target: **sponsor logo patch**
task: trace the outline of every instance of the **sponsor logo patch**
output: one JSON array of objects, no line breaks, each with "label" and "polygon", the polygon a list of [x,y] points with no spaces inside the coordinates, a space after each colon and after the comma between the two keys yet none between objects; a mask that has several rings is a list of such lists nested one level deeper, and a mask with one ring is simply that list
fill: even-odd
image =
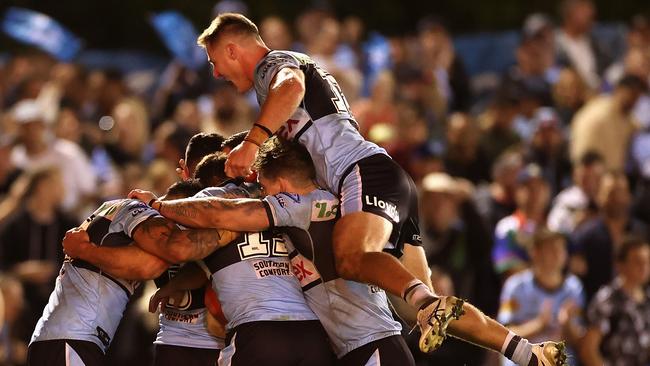
[{"label": "sponsor logo patch", "polygon": [[253,262],[253,267],[255,271],[258,278],[264,278],[270,276],[293,276],[290,267],[289,262],[281,261],[261,260]]},{"label": "sponsor logo patch", "polygon": [[386,213],[395,223],[399,223],[399,213],[396,205],[390,202],[385,201],[380,199],[375,196],[364,195],[364,202],[366,206],[372,206],[377,207]]}]

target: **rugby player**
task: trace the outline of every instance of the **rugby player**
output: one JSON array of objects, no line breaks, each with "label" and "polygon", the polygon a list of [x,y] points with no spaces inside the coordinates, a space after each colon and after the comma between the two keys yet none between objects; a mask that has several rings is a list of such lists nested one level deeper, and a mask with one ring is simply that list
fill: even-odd
[{"label": "rugby player", "polygon": [[[68,232],[77,236],[86,235],[83,245],[64,246],[69,255],[64,262],[49,301],[34,331],[28,350],[28,365],[104,365],[105,355],[121,319],[126,305],[141,281],[158,277],[174,261],[185,261],[203,258],[225,241],[232,241],[233,233],[210,230],[182,230],[161,216],[157,211],[137,200],[123,199],[105,202],[80,226],[81,230]],[[173,252],[165,260],[140,248],[156,248],[156,252]],[[90,239],[99,245],[91,244]]]},{"label": "rugby player", "polygon": [[[263,200],[210,198],[201,200],[191,199],[164,202],[153,200],[152,205],[168,218],[193,227],[208,227],[232,230],[260,230],[278,226],[284,230],[297,252],[291,254],[294,271],[299,279],[309,303],[323,323],[344,365],[371,365],[376,363],[398,365],[413,364],[412,357],[404,354],[403,341],[395,332],[400,327],[390,323],[390,314],[386,317],[387,306],[385,297],[367,295],[368,287],[357,282],[338,279],[332,242],[335,222],[338,217],[339,201],[332,195],[314,185],[315,171],[306,151],[301,154],[290,142],[281,143],[271,140],[260,151],[257,162],[258,178],[268,196]],[[457,321],[476,331],[472,335],[462,335],[451,332],[461,338],[501,353],[519,365],[562,365],[565,361],[555,344],[532,344],[510,332],[500,324],[486,316],[470,304],[458,304],[468,314]],[[490,347],[490,342],[494,335],[502,332],[508,334],[508,339],[505,347],[497,346]],[[146,201],[155,197],[150,193],[139,191],[135,196]],[[351,291],[345,287],[358,290]]]},{"label": "rugby player", "polygon": [[[253,230],[239,235],[224,248],[213,253],[201,261],[201,265],[188,264],[165,286],[159,290],[152,300],[150,310],[154,312],[160,302],[175,292],[202,287],[210,279],[213,288],[217,294],[225,317],[228,321],[226,344],[219,357],[219,365],[256,365],[260,364],[283,365],[331,365],[334,358],[330,349],[325,332],[318,319],[306,303],[299,283],[290,269],[285,242],[280,236],[268,231]],[[246,197],[257,194],[253,186],[246,183],[239,185],[225,180],[223,187],[207,188],[194,197]],[[196,174],[201,175],[202,168],[206,167],[213,172],[222,172],[222,181],[226,179],[224,172],[226,156],[222,154],[211,154],[199,164]],[[221,169],[215,169],[219,164]]]},{"label": "rugby player", "polygon": [[[416,189],[411,178],[380,147],[363,139],[346,100],[333,76],[318,66],[308,55],[286,51],[272,51],[264,43],[255,24],[241,14],[224,13],[217,16],[199,37],[198,43],[205,48],[215,76],[230,80],[242,94],[254,87],[260,104],[260,114],[244,141],[229,154],[226,170],[229,176],[247,176],[261,144],[273,134],[296,141],[305,146],[315,163],[317,183],[340,198],[340,218],[334,227],[333,246],[337,271],[343,278],[376,285],[404,300],[418,310],[417,321],[421,331],[420,350],[430,353],[440,345],[450,324],[452,333],[460,337],[472,337],[476,332],[475,325],[483,317],[475,317],[466,322],[456,321],[462,314],[462,301],[454,297],[436,296],[428,286],[403,266],[397,258],[383,251],[391,248],[398,257],[402,252],[403,243],[420,244]],[[524,349],[522,359],[531,358],[531,345],[500,327],[483,340],[483,346],[493,349]],[[422,250],[410,251],[421,259],[407,262],[418,266],[411,269],[422,277],[426,261]],[[543,350],[551,357],[564,355],[563,348],[548,342]],[[465,317],[472,317],[474,313],[467,311]]]}]

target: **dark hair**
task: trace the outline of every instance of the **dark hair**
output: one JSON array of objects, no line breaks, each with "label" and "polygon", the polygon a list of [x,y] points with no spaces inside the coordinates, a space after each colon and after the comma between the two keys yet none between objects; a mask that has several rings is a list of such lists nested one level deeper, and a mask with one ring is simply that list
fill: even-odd
[{"label": "dark hair", "polygon": [[533,239],[533,247],[539,248],[544,244],[548,243],[555,240],[565,240],[565,238],[562,234],[558,232],[552,231],[545,227],[541,227],[534,232]]},{"label": "dark hair", "polygon": [[604,159],[602,155],[596,151],[590,150],[585,153],[580,157],[579,164],[583,166],[590,166],[597,163],[603,163]]},{"label": "dark hair", "polygon": [[197,40],[198,45],[205,48],[210,44],[218,41],[221,35],[226,34],[235,34],[240,35],[247,34],[256,36],[260,40],[259,31],[256,25],[249,19],[242,14],[234,13],[223,13],[218,15],[202,33]]},{"label": "dark hair", "polygon": [[186,181],[180,181],[176,182],[169,187],[165,195],[167,197],[171,196],[184,198],[191,197],[201,191],[204,187],[197,179],[191,179]]},{"label": "dark hair", "polygon": [[314,180],[316,176],[315,169],[312,159],[305,147],[296,142],[283,140],[274,136],[268,140],[261,146],[256,160],[254,164],[255,169],[269,179],[275,179],[280,175],[290,175],[294,178]]},{"label": "dark hair", "polygon": [[623,241],[620,247],[616,253],[616,261],[620,263],[625,262],[628,257],[630,252],[636,249],[647,246],[649,245],[647,241],[639,237],[633,236],[627,236]]},{"label": "dark hair", "polygon": [[193,177],[206,187],[211,187],[218,186],[228,179],[225,173],[225,163],[227,159],[227,155],[221,152],[217,152],[205,156],[197,166]]},{"label": "dark hair", "polygon": [[623,88],[632,89],[644,93],[648,90],[648,86],[647,82],[637,76],[628,74],[623,77],[617,84],[617,88]]},{"label": "dark hair", "polygon": [[221,150],[222,150],[226,147],[227,147],[231,150],[233,149],[241,143],[243,142],[243,141],[246,137],[249,131],[247,130],[236,133],[229,137],[224,140],[221,145]]},{"label": "dark hair", "polygon": [[185,151],[185,162],[190,172],[194,172],[199,162],[206,156],[212,153],[219,151],[224,140],[224,137],[216,133],[198,133],[191,137]]}]

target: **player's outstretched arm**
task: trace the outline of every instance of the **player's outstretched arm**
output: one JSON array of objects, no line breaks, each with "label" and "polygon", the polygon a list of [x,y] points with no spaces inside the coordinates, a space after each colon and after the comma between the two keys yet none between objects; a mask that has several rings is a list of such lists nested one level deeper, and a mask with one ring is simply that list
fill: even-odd
[{"label": "player's outstretched arm", "polygon": [[157,290],[157,292],[150,298],[149,311],[153,313],[157,310],[160,304],[166,304],[169,298],[174,294],[180,291],[196,289],[204,286],[209,276],[200,268],[198,264],[192,262],[184,265],[178,273],[164,286]]},{"label": "player's outstretched arm", "polygon": [[158,201],[153,203],[153,208],[158,210],[160,214],[173,221],[189,227],[202,228],[216,228],[235,231],[257,231],[267,229],[270,225],[266,209],[262,201],[257,199],[230,199],[214,197],[196,199],[195,198],[166,201]]},{"label": "player's outstretched arm", "polygon": [[162,217],[151,217],[136,227],[133,233],[133,237],[137,245],[146,251],[171,263],[180,263],[204,258],[218,248],[227,244],[233,240],[238,235],[231,231],[212,229],[194,229],[184,230],[174,223],[169,220]]},{"label": "player's outstretched arm", "polygon": [[121,247],[109,247],[97,246],[90,242],[87,232],[82,229],[71,229],[66,234],[63,241],[64,252],[70,257],[84,260],[91,263],[112,276],[127,280],[135,280],[142,281],[156,278],[162,274],[168,267],[169,263],[133,245]]},{"label": "player's outstretched arm", "polygon": [[191,198],[163,201],[158,201],[156,196],[151,192],[134,188],[129,194],[129,198],[136,199],[149,204],[161,214],[168,219],[187,227],[198,228],[215,228],[236,231],[259,231],[269,228],[270,224],[264,203],[258,199],[210,197],[200,198]]}]

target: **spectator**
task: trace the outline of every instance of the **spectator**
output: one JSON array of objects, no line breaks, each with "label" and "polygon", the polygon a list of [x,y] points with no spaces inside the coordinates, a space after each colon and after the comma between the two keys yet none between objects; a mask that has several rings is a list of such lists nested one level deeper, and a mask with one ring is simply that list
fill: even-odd
[{"label": "spectator", "polygon": [[21,280],[26,289],[27,307],[26,319],[20,322],[23,337],[27,341],[54,286],[54,279],[63,260],[63,255],[60,243],[66,231],[76,225],[76,221],[63,214],[60,209],[64,194],[64,187],[60,171],[55,166],[29,172],[15,184],[24,184],[25,188],[15,213],[6,219],[0,228],[0,269],[11,273]]},{"label": "spectator", "polygon": [[637,238],[628,238],[621,245],[616,256],[617,276],[610,284],[599,290],[590,306],[587,314],[588,324],[588,329],[583,341],[582,360],[585,366],[644,366],[650,364],[650,292],[647,286],[650,275],[650,247],[646,240]]},{"label": "spectator", "polygon": [[27,341],[20,338],[16,331],[20,326],[20,319],[25,306],[24,290],[22,284],[17,279],[10,275],[4,274],[0,274],[0,301],[5,305],[0,307],[1,314],[0,317],[4,319],[0,324],[0,364],[8,366],[19,365],[25,365],[27,358]]},{"label": "spectator", "polygon": [[544,181],[540,166],[533,164],[529,164],[518,175],[515,196],[517,209],[513,214],[504,218],[497,223],[494,234],[494,247],[492,251],[492,259],[496,272],[506,279],[511,275],[527,268],[529,264],[528,250],[532,243],[532,237],[536,229],[545,222],[545,216],[549,198],[549,185]]},{"label": "spectator", "polygon": [[421,200],[423,244],[426,252],[429,265],[438,266],[450,274],[456,286],[456,293],[461,296],[475,303],[480,290],[477,284],[481,283],[481,277],[490,272],[490,264],[488,258],[491,242],[490,233],[470,200],[472,187],[470,183],[459,179],[455,179],[444,173],[430,173],[422,180],[422,195]]},{"label": "spectator", "polygon": [[514,152],[506,152],[496,161],[492,169],[492,175],[493,181],[489,184],[478,188],[475,197],[478,209],[484,219],[488,224],[491,231],[493,231],[498,221],[507,216],[513,213],[516,208],[515,199],[515,193],[517,186],[517,178],[523,166],[523,160],[521,154]]},{"label": "spectator", "polygon": [[13,110],[14,119],[19,125],[19,144],[12,149],[11,162],[23,170],[29,170],[52,165],[57,166],[61,171],[65,188],[65,195],[63,199],[62,208],[69,212],[73,212],[83,201],[87,197],[93,194],[96,187],[96,178],[94,170],[82,150],[75,144],[65,140],[50,138],[50,132],[43,119],[41,108],[35,101],[28,100],[18,103]]},{"label": "spectator", "polygon": [[[579,315],[585,304],[583,288],[579,279],[575,276],[564,272],[567,262],[568,254],[564,237],[560,234],[540,227],[534,235],[532,248],[530,248],[531,268],[510,277],[506,280],[501,293],[501,302],[498,320],[509,327],[513,332],[534,342],[567,340],[571,346],[577,348],[582,332]],[[505,365],[512,365],[510,361],[505,360]]]},{"label": "spectator", "polygon": [[253,120],[252,111],[248,102],[239,96],[233,84],[223,81],[218,81],[215,89],[212,94],[212,105],[210,114],[203,120],[201,131],[208,133],[217,133],[223,136],[230,136],[238,132],[249,129]]},{"label": "spectator", "polygon": [[284,20],[277,16],[270,16],[263,19],[260,23],[259,28],[261,37],[264,39],[268,47],[274,50],[289,50],[293,48],[293,38],[288,26]]},{"label": "spectator", "polygon": [[129,162],[141,161],[145,156],[146,147],[149,140],[150,132],[151,127],[146,107],[141,101],[134,99],[125,99],[117,104],[112,113],[114,124],[108,128],[109,134],[107,137],[106,150],[114,162],[119,165]]},{"label": "spectator", "polygon": [[576,112],[582,108],[591,95],[589,90],[579,75],[574,69],[569,68],[565,68],[559,71],[557,80],[552,90],[553,102],[562,122],[563,128],[569,126]]},{"label": "spectator", "polygon": [[621,246],[626,235],[633,234],[643,238],[647,238],[647,227],[642,223],[630,217],[629,212],[631,198],[627,178],[620,173],[608,173],[602,179],[597,197],[599,213],[598,217],[580,226],[573,235],[574,249],[573,255],[577,257],[572,270],[582,278],[588,302],[590,301],[599,288],[612,280],[614,273],[614,265],[613,261],[614,255]]},{"label": "spectator", "polygon": [[450,175],[467,179],[474,184],[486,182],[490,180],[488,163],[479,146],[480,132],[476,123],[468,113],[457,112],[450,115],[447,123],[446,138],[447,144],[444,158],[444,162],[446,170]]},{"label": "spectator", "polygon": [[395,81],[392,73],[388,71],[384,71],[377,76],[371,88],[371,92],[370,97],[360,100],[352,105],[353,112],[360,126],[360,130],[363,136],[368,137],[370,132],[375,125],[386,125],[395,128],[397,121],[397,109],[395,101]]},{"label": "spectator", "polygon": [[459,55],[455,52],[451,38],[446,28],[440,20],[429,17],[418,22],[418,35],[422,56],[419,60],[423,69],[424,74],[431,78],[435,79],[435,85],[438,89],[438,93],[446,102],[445,112],[468,112],[472,98],[469,77],[466,72],[464,64]]},{"label": "spectator", "polygon": [[647,88],[646,82],[634,76],[626,76],[619,83],[611,96],[601,96],[589,102],[573,117],[571,135],[572,139],[570,150],[571,158],[574,163],[586,152],[593,151],[600,153],[605,158],[605,165],[608,170],[623,170],[631,137],[636,128],[634,120],[630,114],[639,96],[645,92]]},{"label": "spectator", "polygon": [[544,179],[549,183],[551,190],[553,196],[564,187],[571,171],[571,165],[568,155],[568,144],[559,122],[559,118],[553,109],[548,107],[543,107],[538,109],[532,121],[535,128],[530,144],[527,150],[526,161],[538,164],[542,169]]},{"label": "spectator", "polygon": [[557,31],[556,42],[558,49],[558,58],[560,63],[575,68],[581,77],[591,89],[598,90],[601,83],[601,76],[605,69],[612,61],[598,41],[591,34],[596,12],[595,6],[591,0],[564,0],[560,5],[560,14],[562,21],[561,29]]},{"label": "spectator", "polygon": [[604,170],[603,158],[600,154],[592,152],[585,153],[573,170],[573,185],[562,190],[555,198],[547,220],[547,224],[550,229],[561,233],[565,235],[569,235],[575,231],[582,223],[589,219],[590,207],[595,207],[596,198]]},{"label": "spectator", "polygon": [[0,137],[0,200],[6,196],[9,192],[9,190],[14,181],[19,177],[22,171],[13,164],[10,158],[14,142],[12,136],[4,135]]},{"label": "spectator", "polygon": [[480,117],[480,123],[484,130],[481,137],[480,144],[482,150],[485,154],[488,164],[492,165],[501,154],[508,149],[518,144],[521,140],[514,130],[514,121],[520,110],[519,98],[516,91],[511,88],[500,90],[488,110]]}]

